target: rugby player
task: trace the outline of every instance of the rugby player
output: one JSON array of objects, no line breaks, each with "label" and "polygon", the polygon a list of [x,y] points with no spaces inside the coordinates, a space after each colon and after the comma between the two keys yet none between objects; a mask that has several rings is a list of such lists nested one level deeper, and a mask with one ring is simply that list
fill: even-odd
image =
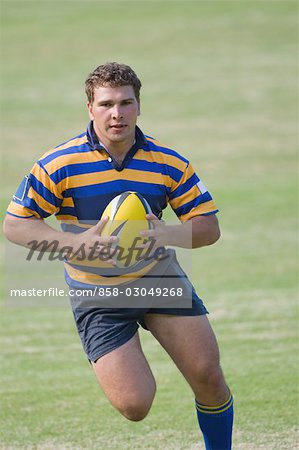
[{"label": "rugby player", "polygon": [[[151,237],[160,246],[182,246],[187,229],[191,230],[190,248],[198,248],[216,243],[220,236],[216,206],[210,194],[188,160],[175,151],[144,134],[136,124],[140,111],[140,93],[141,83],[134,71],[128,66],[114,62],[98,66],[86,79],[87,106],[90,120],[86,131],[45,153],[34,165],[30,173],[22,181],[8,208],[4,224],[5,235],[9,240],[26,247],[30,241],[58,241],[59,249],[72,248],[72,253],[65,261],[66,280],[70,288],[120,286],[127,283],[126,275],[131,274],[130,269],[112,274],[113,260],[109,259],[98,266],[72,257],[80,248],[109,247],[117,241],[116,237],[102,237],[101,232],[108,218],[101,219],[103,210],[114,197],[126,191],[136,191],[147,200],[153,213],[146,218],[154,225],[152,229],[143,233],[144,237]],[[161,306],[158,299],[155,304],[140,305],[136,302],[123,308],[112,303],[103,305],[95,301],[87,307],[81,299],[71,298],[74,317],[83,346],[101,387],[113,406],[129,420],[140,421],[146,417],[154,400],[156,386],[153,374],[141,347],[138,331],[140,325],[149,331],[171,357],[193,391],[198,421],[207,450],[229,450],[232,444],[233,399],[220,367],[218,345],[207,316],[207,310],[177,261],[173,250],[162,262],[153,261],[134,269],[134,276],[140,283],[157,267],[155,281],[151,281],[151,286],[159,286],[159,274],[177,273],[179,286],[191,292],[190,308],[171,304]],[[163,211],[169,203],[180,221],[180,225],[165,225],[161,220]],[[53,214],[61,221],[62,231],[57,231],[43,220]]]}]

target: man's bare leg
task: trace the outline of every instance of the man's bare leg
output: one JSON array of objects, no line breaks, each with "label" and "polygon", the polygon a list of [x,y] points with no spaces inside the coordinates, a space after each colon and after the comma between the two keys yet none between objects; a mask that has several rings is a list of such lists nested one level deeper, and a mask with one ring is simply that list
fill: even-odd
[{"label": "man's bare leg", "polygon": [[148,363],[143,353],[140,343],[138,331],[128,342],[100,358],[92,365],[99,383],[107,397],[115,408],[128,419],[134,421],[142,420],[146,416],[149,411],[155,395],[156,386],[154,378]]}]

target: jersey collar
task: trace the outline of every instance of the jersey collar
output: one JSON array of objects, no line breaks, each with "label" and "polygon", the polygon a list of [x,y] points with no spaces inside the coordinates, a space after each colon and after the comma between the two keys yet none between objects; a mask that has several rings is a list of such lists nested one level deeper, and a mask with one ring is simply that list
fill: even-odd
[{"label": "jersey collar", "polygon": [[122,163],[120,164],[114,159],[112,155],[110,155],[109,151],[99,140],[94,130],[93,121],[88,124],[87,131],[87,139],[90,146],[92,150],[103,151],[108,155],[111,162],[116,170],[120,171],[124,169],[130,159],[134,156],[138,149],[147,147],[147,141],[143,133],[140,128],[136,125],[135,132],[135,141],[133,145],[126,155]]}]

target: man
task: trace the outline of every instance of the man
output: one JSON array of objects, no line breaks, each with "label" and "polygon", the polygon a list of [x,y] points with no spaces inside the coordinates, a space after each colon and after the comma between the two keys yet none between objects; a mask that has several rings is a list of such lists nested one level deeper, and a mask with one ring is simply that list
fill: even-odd
[{"label": "man", "polygon": [[[29,175],[22,182],[9,206],[4,225],[5,235],[10,240],[25,247],[33,239],[39,241],[58,241],[60,250],[66,247],[73,249],[66,263],[66,279],[70,287],[75,289],[86,286],[119,286],[123,282],[122,273],[112,276],[113,260],[108,258],[101,267],[88,266],[75,258],[80,248],[110,248],[117,238],[99,236],[108,218],[100,219],[103,211],[112,198],[126,191],[136,191],[148,201],[153,213],[147,217],[154,227],[142,235],[154,239],[157,246],[183,246],[197,248],[215,243],[220,235],[216,214],[217,210],[211,196],[195,173],[190,163],[179,154],[143,134],[136,124],[140,111],[140,82],[134,71],[128,66],[116,63],[108,63],[95,69],[86,80],[87,107],[91,121],[87,131],[46,153],[34,166]],[[95,302],[89,307],[72,298],[73,313],[84,348],[102,388],[112,405],[127,418],[134,421],[142,420],[149,412],[155,393],[155,380],[141,347],[138,332],[139,324],[150,331],[168,353],[189,384],[195,395],[197,416],[207,449],[230,449],[233,419],[233,400],[220,368],[217,342],[206,315],[206,309],[170,251],[168,259],[161,262],[165,274],[171,269],[178,274],[180,286],[191,288],[192,300],[190,308],[161,307],[157,304],[142,309],[135,306],[131,308],[101,307]],[[160,219],[168,202],[180,220],[180,225],[165,226]],[[52,214],[62,221],[63,232],[56,231],[42,220]],[[143,281],[152,268],[147,271],[134,269],[134,276]],[[190,244],[182,243],[190,225],[192,230]]]}]

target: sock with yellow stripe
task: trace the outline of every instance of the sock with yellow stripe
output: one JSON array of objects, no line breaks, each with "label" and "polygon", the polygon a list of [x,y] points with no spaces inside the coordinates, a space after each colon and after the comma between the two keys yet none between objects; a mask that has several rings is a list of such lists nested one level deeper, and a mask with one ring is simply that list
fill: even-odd
[{"label": "sock with yellow stripe", "polygon": [[224,404],[214,407],[202,405],[196,399],[196,406],[198,422],[204,438],[206,450],[231,450],[232,446],[233,411],[233,396],[230,394],[229,399]]}]

